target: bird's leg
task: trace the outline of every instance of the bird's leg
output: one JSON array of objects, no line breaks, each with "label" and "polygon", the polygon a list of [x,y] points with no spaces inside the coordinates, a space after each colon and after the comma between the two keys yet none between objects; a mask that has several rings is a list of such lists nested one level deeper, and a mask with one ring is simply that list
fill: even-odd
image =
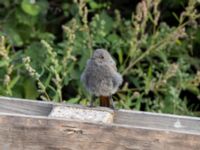
[{"label": "bird's leg", "polygon": [[95,105],[93,105],[96,98],[96,96],[94,95],[92,95],[89,105],[89,107],[93,107]]},{"label": "bird's leg", "polygon": [[111,94],[109,97],[110,104],[110,108],[115,109],[113,99]]}]

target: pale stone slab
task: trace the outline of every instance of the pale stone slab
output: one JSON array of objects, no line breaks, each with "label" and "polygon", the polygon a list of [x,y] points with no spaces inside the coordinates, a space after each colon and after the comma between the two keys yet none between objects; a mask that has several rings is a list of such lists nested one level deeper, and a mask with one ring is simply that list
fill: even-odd
[{"label": "pale stone slab", "polygon": [[113,114],[115,114],[111,111],[95,110],[88,108],[89,109],[81,108],[72,107],[62,106],[55,106],[52,110],[50,114],[49,113],[49,117],[58,118],[63,118],[73,120],[77,120],[90,122],[105,123],[112,123],[113,121]]}]

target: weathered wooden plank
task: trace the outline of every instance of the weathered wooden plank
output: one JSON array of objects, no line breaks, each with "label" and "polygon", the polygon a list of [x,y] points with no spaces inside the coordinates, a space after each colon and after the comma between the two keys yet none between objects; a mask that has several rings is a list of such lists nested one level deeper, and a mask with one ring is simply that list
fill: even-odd
[{"label": "weathered wooden plank", "polygon": [[200,118],[196,117],[183,116],[175,115],[163,114],[146,112],[136,111],[122,110],[120,110],[115,112],[115,116],[114,121],[116,124],[129,125],[133,126],[146,127],[157,129],[163,129],[167,130],[180,132],[187,133],[196,134],[200,134]]},{"label": "weathered wooden plank", "polygon": [[4,97],[0,97],[0,112],[13,113],[23,114],[30,115],[48,116],[53,107],[53,103],[49,102],[36,101],[30,100],[26,100],[15,98]]},{"label": "weathered wooden plank", "polygon": [[[146,127],[160,129],[173,130],[178,132],[182,132],[194,134],[200,134],[200,118],[194,117],[183,116],[164,114],[153,113],[136,111],[122,110],[118,110],[120,111],[115,111],[114,119],[114,123],[124,125],[128,125],[142,127]],[[72,105],[60,104],[49,102],[45,102],[29,100],[20,99],[4,97],[0,97],[0,112],[15,113],[30,115],[47,116],[48,116],[51,111],[53,107],[58,105],[83,109],[90,109],[92,108],[90,108],[78,105]],[[99,108],[93,108],[92,109],[97,110],[105,111],[109,111],[109,109]]]},{"label": "weathered wooden plank", "polygon": [[83,122],[57,119],[52,119],[44,117],[34,116],[13,115],[5,114],[0,114],[0,149],[5,150],[48,150],[57,150],[115,150],[178,150],[176,149],[185,150],[200,150],[200,136],[183,133],[179,133],[171,131],[151,129],[146,128],[134,127],[126,125],[108,124],[99,124]]},{"label": "weathered wooden plank", "polygon": [[131,150],[175,150],[179,149],[184,150],[200,150],[200,118],[172,115],[168,115],[144,112],[122,110],[114,111],[114,122],[109,124],[80,121],[81,120],[67,120],[63,118],[52,118],[48,117],[53,107],[58,106],[72,107],[80,109],[86,109],[104,111],[109,111],[108,109],[100,108],[91,108],[75,105],[67,105],[48,102],[43,102],[0,97],[0,149],[5,150],[36,150],[43,150],[50,149],[54,150],[58,149],[69,150],[94,150]]}]

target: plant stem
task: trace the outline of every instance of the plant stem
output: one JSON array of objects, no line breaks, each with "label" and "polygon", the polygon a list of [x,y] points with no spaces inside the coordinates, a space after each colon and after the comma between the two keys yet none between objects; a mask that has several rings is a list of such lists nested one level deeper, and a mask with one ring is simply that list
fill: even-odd
[{"label": "plant stem", "polygon": [[141,60],[153,50],[165,45],[169,43],[165,42],[168,41],[171,37],[176,32],[181,28],[183,27],[188,23],[190,22],[188,21],[184,23],[183,24],[176,28],[176,30],[171,33],[162,40],[156,44],[152,46],[142,54],[134,61],[133,60],[133,63],[131,59],[130,62],[128,66],[122,73],[122,75],[128,74],[126,73],[137,63]]}]

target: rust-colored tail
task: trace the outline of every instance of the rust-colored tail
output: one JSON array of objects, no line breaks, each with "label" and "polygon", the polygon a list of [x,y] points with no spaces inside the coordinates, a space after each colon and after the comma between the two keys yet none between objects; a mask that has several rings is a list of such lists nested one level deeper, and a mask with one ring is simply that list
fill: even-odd
[{"label": "rust-colored tail", "polygon": [[101,96],[99,97],[100,101],[100,106],[106,107],[110,107],[110,100],[108,96]]}]

